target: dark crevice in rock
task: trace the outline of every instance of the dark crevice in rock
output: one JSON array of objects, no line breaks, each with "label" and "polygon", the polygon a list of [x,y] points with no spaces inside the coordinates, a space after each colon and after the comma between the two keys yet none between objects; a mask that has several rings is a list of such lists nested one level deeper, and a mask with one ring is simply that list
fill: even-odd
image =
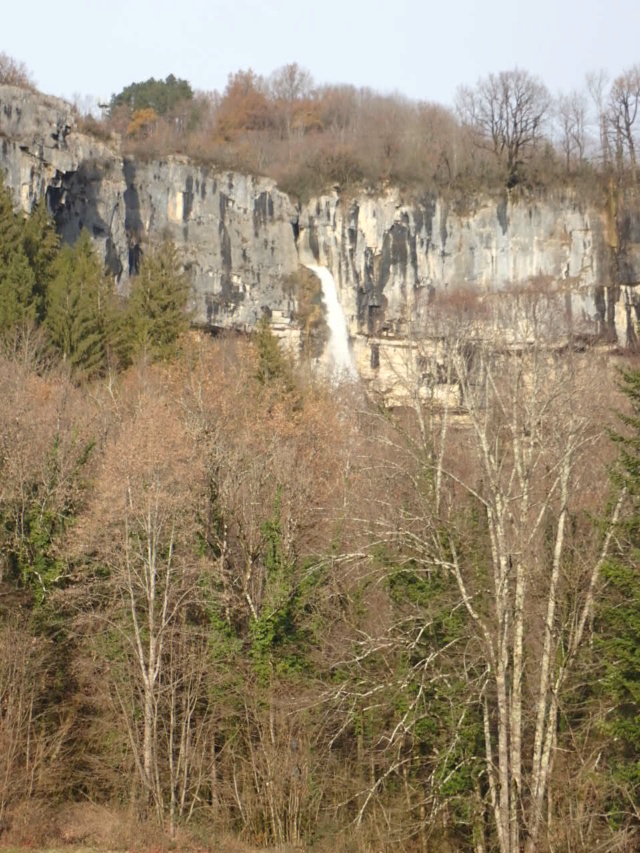
[{"label": "dark crevice in rock", "polygon": [[219,213],[221,222],[225,223],[226,218],[226,214],[229,206],[229,198],[226,194],[221,191],[219,195]]},{"label": "dark crevice in rock", "polygon": [[442,210],[440,228],[441,249],[444,254],[448,236],[447,222],[449,210],[447,202],[442,202]]},{"label": "dark crevice in rock", "polygon": [[47,190],[47,204],[55,219],[56,227],[64,242],[74,245],[80,235],[82,228],[86,227],[92,234],[95,230],[104,234],[109,232],[108,225],[99,213],[99,202],[101,195],[102,171],[99,164],[92,161],[84,161],[74,172],[59,173],[56,183],[49,186]]},{"label": "dark crevice in rock", "polygon": [[309,247],[316,262],[319,263],[320,257],[319,242],[317,225],[314,218],[310,216],[309,219]]},{"label": "dark crevice in rock", "polygon": [[260,229],[267,227],[269,221],[273,221],[274,215],[274,208],[273,199],[270,192],[261,192],[254,202],[253,216],[254,236],[258,237]]},{"label": "dark crevice in rock", "polygon": [[185,186],[183,193],[183,222],[187,223],[190,219],[193,208],[194,198],[194,185],[193,178],[190,174],[186,179]]},{"label": "dark crevice in rock", "polygon": [[503,235],[506,235],[509,226],[508,213],[508,199],[505,195],[498,203],[496,209],[496,216]]},{"label": "dark crevice in rock", "polygon": [[125,215],[124,227],[127,238],[128,264],[129,275],[138,275],[142,257],[142,251],[140,243],[144,230],[140,210],[140,201],[137,186],[137,174],[135,161],[131,159],[124,159],[123,164],[123,174],[126,186],[124,193]]}]

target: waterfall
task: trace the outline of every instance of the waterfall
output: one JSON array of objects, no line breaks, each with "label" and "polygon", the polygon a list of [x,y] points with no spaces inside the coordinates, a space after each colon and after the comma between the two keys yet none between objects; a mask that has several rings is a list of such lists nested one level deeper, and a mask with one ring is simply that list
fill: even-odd
[{"label": "waterfall", "polygon": [[326,267],[307,264],[306,266],[320,279],[323,298],[327,311],[327,322],[329,329],[329,338],[327,346],[327,352],[331,376],[335,379],[358,379],[358,374],[350,347],[346,318],[338,298],[337,288],[333,275]]}]

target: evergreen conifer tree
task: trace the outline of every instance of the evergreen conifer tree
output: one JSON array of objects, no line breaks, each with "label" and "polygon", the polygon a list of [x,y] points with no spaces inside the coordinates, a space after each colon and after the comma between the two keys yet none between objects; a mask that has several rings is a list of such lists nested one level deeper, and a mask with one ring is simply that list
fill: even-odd
[{"label": "evergreen conifer tree", "polygon": [[144,355],[154,360],[169,360],[176,353],[180,338],[189,328],[187,306],[190,290],[189,278],[182,268],[175,245],[170,240],[166,240],[144,258],[139,276],[134,279],[129,302],[129,333],[133,354]]},{"label": "evergreen conifer tree", "polygon": [[285,392],[290,393],[295,389],[295,383],[290,363],[282,349],[277,338],[272,332],[269,319],[264,315],[257,325],[254,339],[259,359],[256,373],[256,377],[261,384],[266,385],[271,382],[280,382]]},{"label": "evergreen conifer tree", "polygon": [[55,229],[55,225],[47,209],[45,199],[41,198],[33,209],[30,215],[24,222],[22,240],[24,250],[35,277],[35,291],[37,299],[37,307],[41,320],[45,302],[45,293],[52,276],[52,265],[59,251],[60,241]]},{"label": "evergreen conifer tree", "polygon": [[37,307],[36,280],[28,258],[23,248],[23,225],[20,217],[15,213],[11,196],[0,172],[0,334],[4,337],[26,321],[36,320]]},{"label": "evergreen conifer tree", "polygon": [[50,342],[59,351],[75,373],[86,378],[106,370],[110,351],[117,337],[118,316],[112,284],[104,274],[101,263],[94,251],[88,232],[83,231],[75,247],[64,246],[52,265],[52,279],[47,292],[45,324]]},{"label": "evergreen conifer tree", "polygon": [[35,277],[27,258],[20,246],[9,255],[6,261],[0,261],[0,334],[5,335],[26,321],[34,321],[36,317],[36,304],[34,296]]},{"label": "evergreen conifer tree", "polygon": [[22,224],[19,217],[15,213],[11,195],[5,185],[2,172],[0,170],[0,263],[7,262],[11,254],[21,246],[22,238]]}]

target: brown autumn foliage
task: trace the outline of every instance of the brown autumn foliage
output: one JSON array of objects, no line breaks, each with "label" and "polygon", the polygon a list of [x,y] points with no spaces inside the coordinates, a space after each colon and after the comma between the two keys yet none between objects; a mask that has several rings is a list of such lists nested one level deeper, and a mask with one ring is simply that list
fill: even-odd
[{"label": "brown autumn foliage", "polygon": [[584,192],[600,192],[613,167],[622,181],[627,173],[635,175],[637,122],[635,82],[638,73],[634,66],[618,76],[608,90],[606,78],[589,75],[584,88],[552,99],[539,80],[520,68],[498,73],[459,90],[456,109],[427,101],[412,101],[398,94],[388,95],[348,85],[317,85],[305,69],[292,62],[265,78],[248,69],[232,73],[223,92],[200,93],[157,121],[145,123],[143,133],[126,133],[133,119],[126,107],[117,107],[104,123],[107,131],[122,134],[126,151],[142,157],[161,157],[177,152],[218,167],[275,177],[282,189],[303,201],[337,185],[343,191],[396,184],[408,193],[419,194],[428,191],[451,193],[457,198],[466,193],[522,188],[528,191],[571,184]]},{"label": "brown autumn foliage", "polygon": [[158,117],[155,111],[151,108],[144,108],[134,112],[127,128],[127,136],[134,137],[149,134],[157,122]]},{"label": "brown autumn foliage", "polygon": [[231,74],[217,110],[217,131],[222,139],[227,141],[233,138],[237,133],[245,131],[260,131],[268,128],[271,122],[270,110],[264,81],[250,69]]},{"label": "brown autumn foliage", "polygon": [[25,64],[14,58],[4,52],[0,52],[0,85],[9,85],[30,90],[35,90],[35,82],[31,73]]},{"label": "brown autumn foliage", "polygon": [[[48,840],[132,848],[140,836],[183,849],[286,845],[338,850],[494,850],[497,844],[481,723],[486,698],[490,743],[500,730],[496,694],[482,641],[451,568],[451,542],[459,551],[461,580],[496,639],[489,573],[493,564],[484,505],[499,490],[515,516],[504,533],[514,558],[525,549],[529,571],[524,673],[523,750],[532,749],[537,663],[545,655],[544,614],[549,592],[550,542],[563,511],[554,478],[571,442],[584,439],[570,494],[566,559],[558,576],[558,643],[571,629],[572,607],[580,608],[601,529],[589,520],[602,507],[611,453],[601,425],[619,402],[594,353],[566,352],[553,295],[540,287],[518,293],[509,304],[461,292],[430,306],[431,340],[415,341],[414,378],[424,389],[394,411],[367,399],[360,389],[331,389],[293,366],[265,373],[260,349],[244,339],[191,337],[178,361],[160,366],[138,365],[107,381],[74,385],[52,368],[11,357],[0,360],[0,500],[3,577],[0,581],[0,761],[3,840],[42,845]],[[587,659],[573,671],[547,794],[552,800],[540,831],[540,849],[632,843],[632,819],[619,831],[603,818],[612,787],[596,761],[602,739],[574,698],[592,665]],[[529,495],[536,509],[552,495],[535,541],[531,541],[517,516],[521,494],[512,476],[521,441],[539,461]],[[485,330],[529,338],[533,325],[554,343],[552,358],[535,349],[487,348]],[[450,384],[458,403],[449,411],[425,390]],[[485,458],[468,411],[498,456]],[[523,364],[540,371],[538,385],[530,386]],[[471,406],[481,396],[491,405]]]},{"label": "brown autumn foliage", "polygon": [[[5,521],[0,558],[0,582],[4,574],[29,573],[40,594],[46,597],[50,591],[50,581],[57,582],[57,575],[64,572],[63,564],[53,569],[49,579],[39,571],[39,562],[34,557],[34,538],[38,533],[45,537],[54,530],[60,533],[65,529],[68,519],[79,509],[83,495],[84,465],[90,466],[91,446],[95,434],[90,412],[83,408],[81,393],[64,377],[51,378],[37,374],[31,366],[4,357],[0,362],[0,392],[5,403],[0,414],[0,443],[3,474],[0,489],[0,503]],[[55,538],[48,542],[51,560],[57,559]]]},{"label": "brown autumn foliage", "polygon": [[[237,341],[195,343],[186,363],[169,368],[142,368],[125,375],[116,392],[97,392],[93,406],[102,428],[99,460],[88,501],[67,543],[75,563],[93,563],[98,573],[64,594],[83,648],[92,649],[91,656],[76,655],[73,663],[76,713],[84,722],[82,758],[72,764],[82,784],[107,796],[126,796],[142,819],[154,813],[172,829],[196,817],[230,828],[240,823],[247,838],[285,842],[299,840],[312,830],[322,798],[317,780],[311,787],[309,774],[318,772],[321,757],[310,733],[291,711],[317,699],[315,682],[293,694],[281,676],[271,680],[269,706],[264,708],[264,683],[247,660],[238,659],[232,680],[225,667],[213,666],[201,619],[212,603],[229,629],[249,643],[254,624],[266,614],[279,594],[269,586],[269,525],[277,508],[284,555],[298,566],[322,553],[337,524],[345,541],[345,459],[341,451],[350,431],[324,388],[310,386],[292,396],[277,384],[259,387],[255,354]],[[231,722],[240,727],[234,741],[228,741]],[[225,691],[213,705],[206,697],[220,689]],[[294,755],[285,744],[299,743]],[[264,786],[275,777],[282,786]],[[156,635],[155,651],[147,644]]]},{"label": "brown autumn foliage", "polygon": [[[344,85],[318,85],[307,70],[294,62],[277,69],[267,78],[249,68],[230,73],[224,91],[199,92],[159,118],[139,111],[135,117],[126,105],[116,106],[108,118],[81,117],[77,128],[105,140],[121,136],[125,152],[150,159],[179,153],[220,168],[273,176],[284,191],[303,201],[336,186],[345,191],[396,184],[409,194],[439,191],[461,199],[466,193],[522,188],[527,191],[570,185],[585,193],[601,192],[606,179],[637,182],[638,66],[627,68],[610,83],[605,72],[587,75],[584,87],[552,98],[539,80],[525,70],[516,68],[493,74],[459,90],[455,107]],[[33,79],[23,63],[0,53],[0,82],[34,89]]]}]

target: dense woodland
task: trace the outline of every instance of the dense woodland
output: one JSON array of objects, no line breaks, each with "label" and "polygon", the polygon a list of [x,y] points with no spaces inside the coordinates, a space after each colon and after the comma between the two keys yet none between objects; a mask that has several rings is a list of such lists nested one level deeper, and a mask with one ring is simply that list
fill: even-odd
[{"label": "dense woodland", "polygon": [[[339,850],[474,851],[635,851],[640,837],[640,371],[574,338],[559,294],[535,287],[481,300],[466,293],[434,299],[403,375],[406,404],[391,410],[355,384],[330,384],[283,354],[265,322],[247,339],[189,331],[189,281],[170,242],[148,250],[126,300],[116,294],[87,235],[62,248],[43,204],[24,218],[0,187],[0,840],[33,847],[68,842],[129,849],[151,845],[238,851],[271,845]],[[207,126],[230,137],[222,150],[252,159],[262,138],[269,156],[305,169],[303,156],[356,156],[393,180],[408,139],[424,116],[438,117],[460,143],[458,167],[477,148],[463,141],[481,128],[483,87],[460,94],[470,125],[445,110],[345,90],[316,89],[298,68],[308,89],[289,97],[253,75],[234,75],[221,98],[194,95],[178,80],[132,88],[113,99],[110,123],[122,122],[132,145],[197,144]],[[530,138],[524,146],[490,152],[506,181],[531,175],[536,162]],[[389,108],[389,159],[359,146],[383,139],[362,129]],[[621,127],[616,148],[601,148],[634,180],[636,151]],[[249,79],[254,113],[230,110],[230,98]],[[586,147],[566,159],[566,170],[592,169]],[[612,97],[602,93],[609,146]],[[155,111],[144,133],[140,112]],[[166,87],[183,92],[175,102]]]}]

